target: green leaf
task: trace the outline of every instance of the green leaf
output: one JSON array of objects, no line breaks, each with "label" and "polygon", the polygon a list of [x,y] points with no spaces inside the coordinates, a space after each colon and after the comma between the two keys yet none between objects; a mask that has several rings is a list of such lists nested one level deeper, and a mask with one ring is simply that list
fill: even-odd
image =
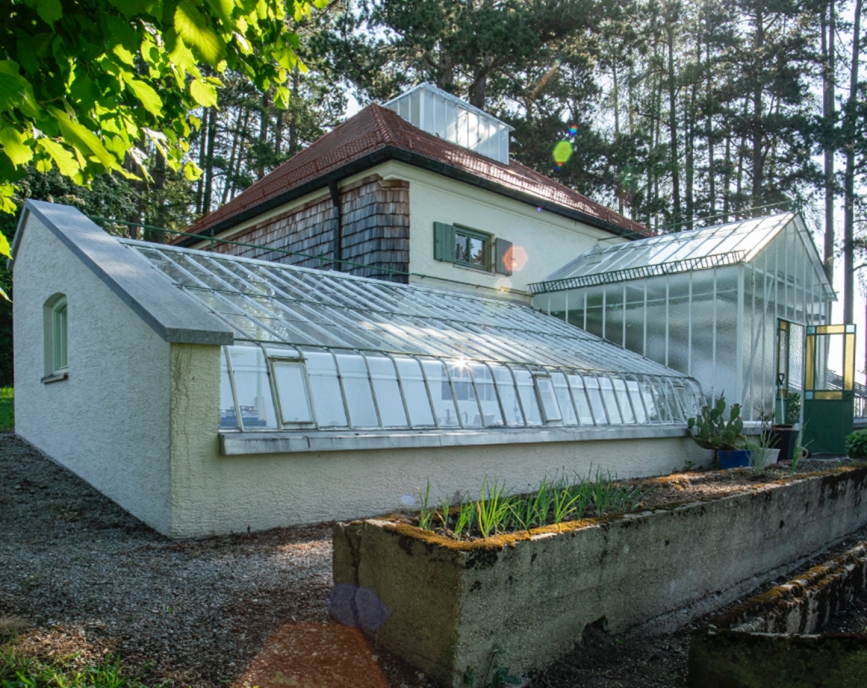
[{"label": "green leaf", "polygon": [[[10,245],[4,234],[0,231],[0,256],[4,256],[11,259],[11,250]],[[3,292],[3,296],[8,299]]]},{"label": "green leaf", "polygon": [[25,93],[26,83],[20,76],[13,76],[6,73],[0,72],[0,111],[12,110],[20,105],[24,99]]},{"label": "green leaf", "polygon": [[52,25],[63,16],[62,6],[60,0],[37,0],[37,13],[47,24]]},{"label": "green leaf", "polygon": [[156,0],[109,0],[110,4],[116,8],[128,18],[140,15],[150,11],[152,7],[156,4]]},{"label": "green leaf", "polygon": [[57,166],[61,174],[68,177],[73,177],[80,173],[81,169],[78,163],[73,155],[59,144],[47,138],[41,138],[37,141],[37,145],[46,153],[50,156]]},{"label": "green leaf", "polygon": [[123,62],[128,65],[133,66],[135,65],[134,55],[121,44],[117,44],[112,48],[112,52]]},{"label": "green leaf", "polygon": [[0,130],[0,145],[2,145],[4,151],[14,165],[19,166],[27,163],[33,158],[33,150],[25,144],[26,138],[22,133],[11,127],[2,127]]},{"label": "green leaf", "polygon": [[214,13],[222,22],[226,24],[228,28],[234,28],[234,21],[232,15],[235,5],[234,0],[206,0],[207,5],[212,9]]},{"label": "green leaf", "polygon": [[216,66],[223,57],[225,47],[223,41],[214,30],[209,19],[205,16],[191,3],[185,0],[179,4],[174,17],[174,26],[180,38],[188,45],[196,49],[204,60],[212,66]]},{"label": "green leaf", "polygon": [[204,107],[213,107],[217,105],[217,93],[215,87],[200,80],[196,79],[190,83],[190,93],[194,100],[200,105]]},{"label": "green leaf", "polygon": [[185,176],[187,180],[191,182],[196,181],[200,178],[202,174],[202,170],[196,165],[192,162],[187,162],[184,166],[183,171]]},{"label": "green leaf", "polygon": [[0,289],[0,297],[11,303],[11,301],[5,291],[1,288]]},{"label": "green leaf", "polygon": [[134,78],[129,73],[123,73],[124,80],[140,101],[147,111],[157,118],[161,117],[163,104],[162,100],[153,88],[145,82]]},{"label": "green leaf", "polygon": [[49,106],[48,111],[57,122],[62,135],[66,142],[82,153],[90,153],[107,169],[119,170],[120,166],[116,158],[110,154],[96,135],[77,121],[73,120],[64,112]]}]

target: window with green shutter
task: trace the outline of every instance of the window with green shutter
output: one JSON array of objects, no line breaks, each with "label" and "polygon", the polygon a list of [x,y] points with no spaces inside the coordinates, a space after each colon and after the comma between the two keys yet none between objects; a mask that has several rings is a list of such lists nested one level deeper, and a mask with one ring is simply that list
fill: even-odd
[{"label": "window with green shutter", "polygon": [[511,258],[511,242],[495,239],[491,234],[463,226],[434,222],[434,259],[500,274],[511,275],[510,265],[507,272],[506,264]]}]

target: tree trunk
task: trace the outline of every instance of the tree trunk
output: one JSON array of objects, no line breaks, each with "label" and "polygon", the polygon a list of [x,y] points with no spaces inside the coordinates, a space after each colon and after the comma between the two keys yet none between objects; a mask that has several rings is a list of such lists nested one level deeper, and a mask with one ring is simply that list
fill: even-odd
[{"label": "tree trunk", "polygon": [[824,161],[825,223],[824,265],[827,276],[833,287],[834,277],[835,228],[834,223],[834,163],[835,149],[832,134],[835,123],[835,70],[836,66],[835,53],[835,36],[836,30],[835,7],[836,0],[828,0],[827,19],[823,10],[822,17],[823,91],[823,114],[825,130]]},{"label": "tree trunk", "polygon": [[211,107],[208,119],[207,142],[204,175],[205,180],[202,207],[202,214],[205,215],[211,211],[211,206],[213,183],[213,162],[217,131],[217,113],[215,109]]},{"label": "tree trunk", "polygon": [[672,215],[674,227],[674,231],[680,231],[681,207],[678,142],[676,103],[676,77],[674,69],[674,58],[673,54],[674,40],[674,24],[673,17],[669,17],[667,23],[668,53],[668,88],[670,143],[670,160],[672,180]]},{"label": "tree trunk", "polygon": [[[756,74],[757,81],[754,85],[752,100],[753,105],[751,133],[752,157],[752,190],[751,195],[752,215],[757,218],[763,212],[759,207],[763,205],[764,168],[764,158],[762,154],[763,138],[763,87]],[[756,10],[756,32],[754,38],[754,59],[760,59],[761,52],[764,45],[764,17],[762,11]]]},{"label": "tree trunk", "polygon": [[[200,138],[199,155],[199,160],[198,162],[200,169],[204,170],[206,166],[206,149],[209,112],[209,108],[203,108],[202,122],[198,133]],[[196,215],[200,217],[203,213],[204,174],[202,174],[197,182],[196,199]]]},{"label": "tree trunk", "polygon": [[230,182],[235,168],[235,162],[237,158],[240,144],[240,136],[242,116],[241,110],[238,110],[232,138],[232,147],[230,152],[230,156],[227,168],[226,179],[223,188],[221,203],[225,204],[228,199]]},{"label": "tree trunk", "polygon": [[[270,106],[270,94],[266,91],[262,96],[260,118],[259,136],[260,148],[260,155],[265,149],[267,142],[269,130],[270,116],[269,110]],[[264,161],[261,157],[257,169],[257,174],[260,179],[265,175],[265,166]]]},{"label": "tree trunk", "polygon": [[[244,116],[239,139],[239,149],[235,167],[230,170],[231,174],[231,190],[229,198],[234,198],[235,194],[238,189],[237,183],[244,160],[244,143],[248,137],[249,130],[250,108],[244,107]],[[230,180],[227,179],[227,187]]]},{"label": "tree trunk", "polygon": [[852,60],[850,78],[850,92],[846,107],[845,122],[845,130],[843,139],[846,151],[845,191],[844,240],[844,301],[844,323],[854,322],[854,210],[855,195],[854,190],[855,162],[855,143],[857,108],[857,94],[860,51],[860,23],[862,7],[862,0],[856,0],[853,34]]}]

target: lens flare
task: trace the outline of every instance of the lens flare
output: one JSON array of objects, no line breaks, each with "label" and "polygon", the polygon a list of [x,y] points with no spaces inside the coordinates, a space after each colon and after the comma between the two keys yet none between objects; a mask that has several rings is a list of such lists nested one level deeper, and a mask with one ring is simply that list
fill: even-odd
[{"label": "lens flare", "polygon": [[573,124],[571,126],[570,124],[568,131],[569,131],[569,135],[573,137],[577,135],[578,128],[577,125]]},{"label": "lens flare", "polygon": [[553,151],[553,156],[558,168],[567,162],[570,158],[573,152],[572,144],[568,141],[563,140],[563,141],[558,142]]},{"label": "lens flare", "polygon": [[373,591],[362,587],[357,587],[346,584],[337,584],[330,593],[327,602],[328,609],[335,618],[345,625],[368,630],[375,630],[385,622],[390,613]]}]

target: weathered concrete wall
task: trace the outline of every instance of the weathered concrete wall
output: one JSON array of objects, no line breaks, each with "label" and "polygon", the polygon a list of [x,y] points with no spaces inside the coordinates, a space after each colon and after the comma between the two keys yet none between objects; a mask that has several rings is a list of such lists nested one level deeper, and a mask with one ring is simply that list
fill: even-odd
[{"label": "weathered concrete wall", "polygon": [[593,520],[471,543],[455,543],[394,520],[366,521],[334,528],[334,581],[372,589],[392,613],[376,634],[377,641],[443,683],[456,686],[467,667],[483,668],[495,645],[500,648],[499,661],[514,673],[541,667],[573,648],[586,625],[604,618],[604,626],[614,634],[678,612],[677,621],[682,624],[705,609],[690,607],[712,593],[715,604],[724,604],[755,585],[780,566],[818,550],[867,523],[867,502],[863,498],[867,468],[786,481],[748,493],[609,519]]},{"label": "weathered concrete wall", "polygon": [[867,582],[867,544],[862,543],[844,554],[837,556],[711,620],[708,626],[693,634],[690,645],[688,685],[694,688],[784,688],[805,686],[867,686],[867,635],[833,635],[819,636],[803,635],[817,632],[839,611],[847,608],[854,597],[863,591]]},{"label": "weathered concrete wall", "polygon": [[[170,522],[169,407],[169,345],[36,217],[30,213],[16,258],[14,312],[16,433],[155,529],[167,533]],[[68,300],[68,379],[46,384],[39,381],[45,375],[43,305],[55,293],[64,293]]]}]

